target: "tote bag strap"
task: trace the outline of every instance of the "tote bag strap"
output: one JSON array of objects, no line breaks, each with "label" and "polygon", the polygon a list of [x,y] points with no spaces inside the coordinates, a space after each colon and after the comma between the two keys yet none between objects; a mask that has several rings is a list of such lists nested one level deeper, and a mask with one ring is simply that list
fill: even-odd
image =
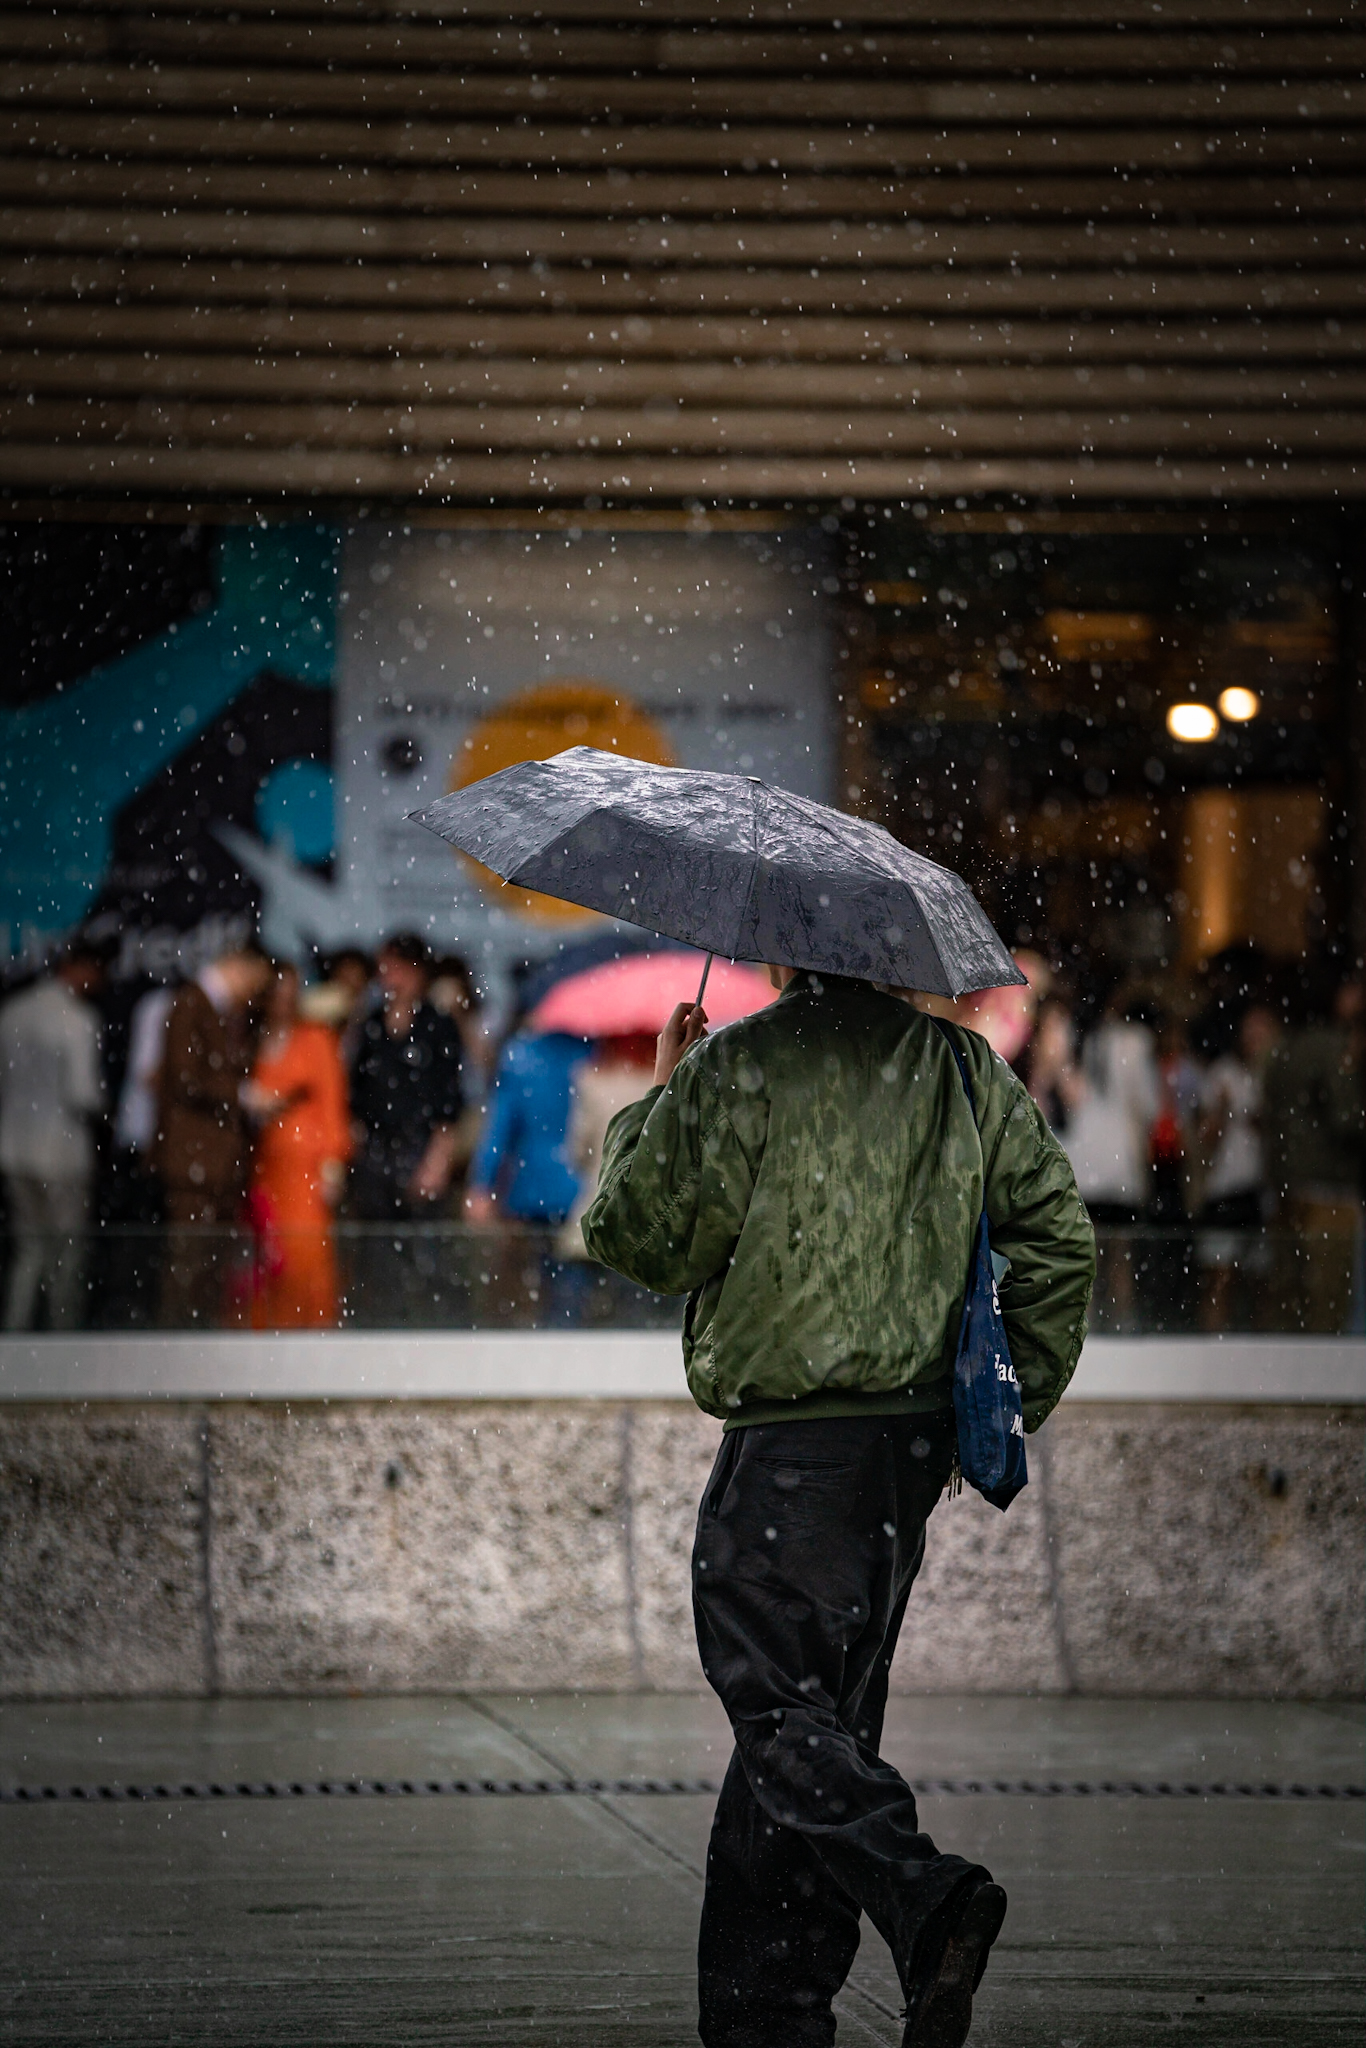
[{"label": "tote bag strap", "polygon": [[[951,1051],[958,1069],[975,1123],[975,1100],[966,1061],[945,1021],[932,1015],[930,1021],[935,1025]],[[993,1273],[998,1284],[1010,1269],[1010,1260],[993,1249],[991,1255]]]},{"label": "tote bag strap", "polygon": [[975,1101],[967,1064],[963,1054],[945,1020],[932,1015],[929,1020],[937,1029],[949,1048],[957,1066],[972,1114],[975,1122]]}]

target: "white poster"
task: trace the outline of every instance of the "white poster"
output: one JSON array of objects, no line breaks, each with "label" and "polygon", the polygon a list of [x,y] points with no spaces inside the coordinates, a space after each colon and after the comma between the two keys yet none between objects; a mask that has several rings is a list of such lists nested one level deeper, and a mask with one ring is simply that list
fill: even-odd
[{"label": "white poster", "polygon": [[347,539],[339,614],[335,753],[339,810],[337,890],[355,934],[371,945],[386,931],[416,927],[438,947],[460,949],[482,975],[495,976],[508,958],[550,949],[568,930],[543,903],[529,917],[520,898],[502,897],[446,846],[405,817],[461,779],[580,740],[692,766],[747,772],[825,801],[833,794],[835,738],[831,667],[833,578],[818,535],[476,532],[365,525]]}]

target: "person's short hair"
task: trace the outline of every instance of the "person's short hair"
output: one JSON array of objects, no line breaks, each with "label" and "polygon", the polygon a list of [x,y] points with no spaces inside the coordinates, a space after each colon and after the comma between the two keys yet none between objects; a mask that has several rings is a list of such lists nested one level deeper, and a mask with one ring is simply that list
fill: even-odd
[{"label": "person's short hair", "polygon": [[324,979],[331,979],[344,964],[351,962],[358,964],[364,971],[367,979],[372,975],[374,964],[372,957],[360,946],[344,946],[322,957],[320,964]]},{"label": "person's short hair", "polygon": [[463,990],[467,1008],[472,1013],[480,1007],[480,996],[469,965],[461,955],[452,953],[434,959],[430,974],[434,983],[448,978],[457,982]]},{"label": "person's short hair", "polygon": [[97,942],[79,937],[70,940],[61,947],[53,964],[57,969],[84,966],[103,974],[109,967],[113,956],[110,948]]},{"label": "person's short hair", "polygon": [[430,947],[420,934],[410,931],[401,931],[387,936],[379,950],[379,958],[387,956],[401,960],[423,971],[430,972],[432,957]]}]

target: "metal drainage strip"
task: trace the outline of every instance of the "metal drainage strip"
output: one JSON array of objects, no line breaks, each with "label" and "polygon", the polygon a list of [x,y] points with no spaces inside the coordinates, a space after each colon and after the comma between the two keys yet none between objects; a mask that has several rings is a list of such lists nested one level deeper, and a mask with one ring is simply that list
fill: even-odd
[{"label": "metal drainage strip", "polygon": [[[306,1799],[571,1796],[715,1796],[721,1787],[704,1779],[419,1780],[355,1779],[310,1781],[172,1782],[52,1786],[0,1785],[0,1804],[25,1804]],[[1194,1783],[1112,1780],[1099,1781],[920,1779],[908,1781],[919,1796],[1000,1796],[1030,1798],[1119,1798],[1270,1800],[1291,1802],[1364,1799],[1366,1787],[1354,1784]]]}]

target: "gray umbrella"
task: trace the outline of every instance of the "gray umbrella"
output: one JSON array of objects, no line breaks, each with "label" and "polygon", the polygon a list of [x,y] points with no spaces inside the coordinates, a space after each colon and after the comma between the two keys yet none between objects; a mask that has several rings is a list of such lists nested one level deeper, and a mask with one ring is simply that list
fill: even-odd
[{"label": "gray umbrella", "polygon": [[1025,980],[960,876],[906,849],[878,826],[765,784],[758,777],[666,768],[581,746],[544,761],[527,761],[496,773],[409,815],[510,882],[573,902],[732,959],[781,963],[950,996]]}]

